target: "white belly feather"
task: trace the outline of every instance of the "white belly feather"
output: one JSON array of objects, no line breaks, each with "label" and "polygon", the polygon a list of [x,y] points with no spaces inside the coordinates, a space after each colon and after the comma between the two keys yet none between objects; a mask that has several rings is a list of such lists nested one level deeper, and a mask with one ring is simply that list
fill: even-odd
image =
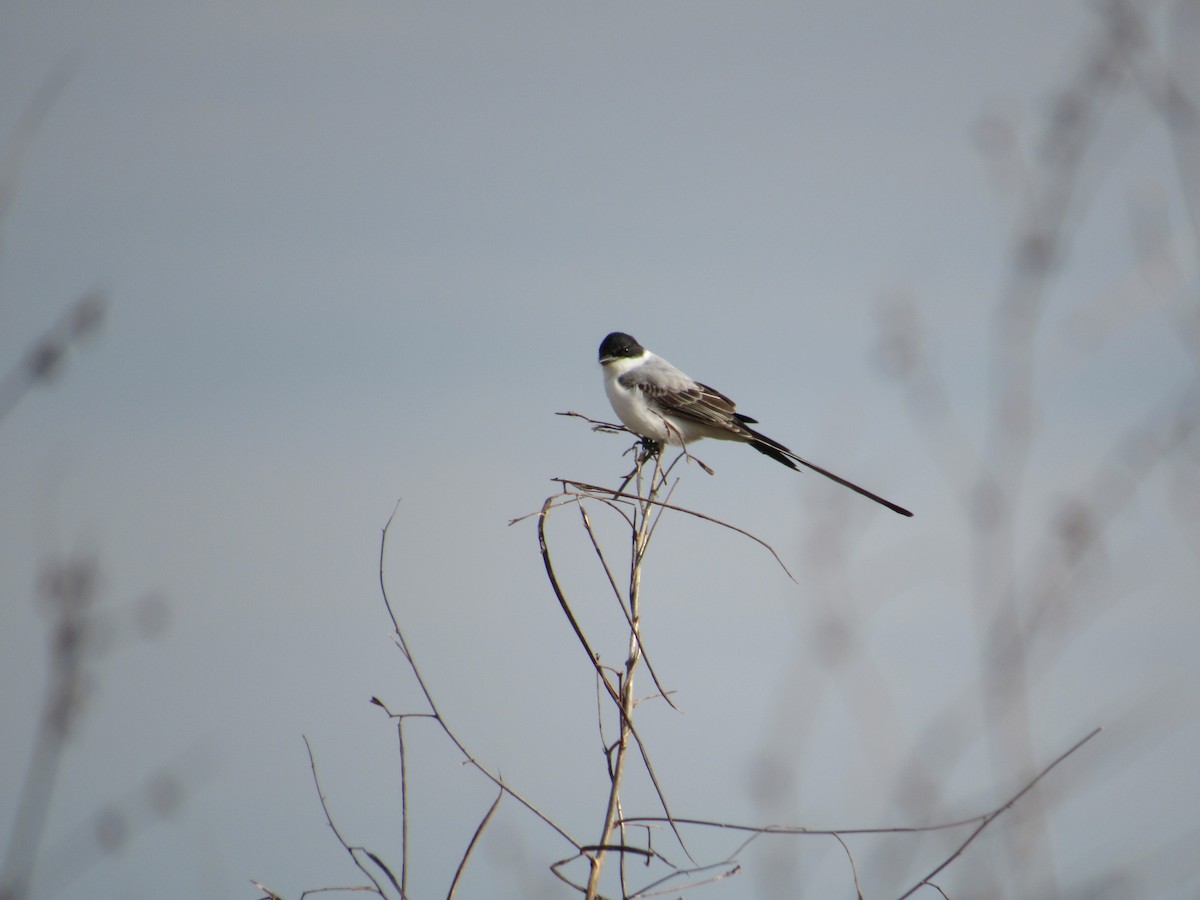
[{"label": "white belly feather", "polygon": [[621,372],[615,370],[621,361],[617,361],[606,366],[604,371],[606,392],[614,411],[624,426],[638,435],[658,442],[679,443],[677,429],[668,427],[663,417],[651,411],[637,389],[629,389],[619,383],[618,378]]}]

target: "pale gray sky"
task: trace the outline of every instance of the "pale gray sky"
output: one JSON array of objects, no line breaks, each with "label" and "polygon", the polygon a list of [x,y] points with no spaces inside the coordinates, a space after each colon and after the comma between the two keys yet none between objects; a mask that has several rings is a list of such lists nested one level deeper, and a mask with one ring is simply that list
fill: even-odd
[{"label": "pale gray sky", "polygon": [[[906,294],[922,309],[927,350],[972,446],[984,441],[992,312],[1009,274],[1011,228],[1026,197],[985,163],[973,135],[985,115],[1012,125],[1022,155],[1036,159],[1054,94],[1076,76],[1103,20],[1079,2],[542,3],[6,2],[0,10],[0,139],[9,141],[38,89],[61,63],[74,72],[31,140],[0,245],[0,370],[7,371],[75,298],[98,285],[112,301],[104,330],[0,423],[0,722],[0,836],[6,838],[46,679],[45,624],[34,598],[41,569],[56,556],[94,553],[102,570],[101,608],[118,622],[149,591],[167,598],[170,624],[159,640],[120,638],[96,661],[81,730],[63,760],[34,897],[254,897],[253,877],[284,893],[361,881],[327,832],[300,736],[311,737],[331,806],[348,837],[400,865],[395,732],[368,698],[419,709],[377,592],[378,533],[399,498],[387,575],[408,638],[451,723],[481,759],[580,835],[599,834],[604,785],[591,676],[545,582],[531,523],[505,523],[538,508],[559,474],[609,484],[625,470],[624,443],[553,415],[562,409],[609,416],[594,353],[605,332],[621,329],[735,398],[771,437],[917,511],[911,522],[731,445],[702,448],[715,478],[688,468],[675,499],[770,540],[799,580],[792,585],[754,545],[685,520],[664,523],[648,570],[645,631],[658,672],[678,691],[683,717],[646,706],[644,730],[677,813],[734,821],[853,826],[909,824],[889,799],[906,778],[903,765],[949,698],[970,692],[981,667],[966,517],[944,466],[947,435],[926,430],[878,363],[880,308]],[[1047,791],[1047,839],[1064,897],[1197,836],[1197,572],[1194,438],[1182,462],[1152,472],[1107,530],[1105,552],[1087,565],[1075,602],[1097,606],[1035,657],[1028,692],[1033,755],[1046,763],[1097,724],[1107,729]],[[1102,120],[1039,342],[1039,439],[1024,473],[1021,559],[1039,560],[1041,524],[1060,499],[1082,488],[1127,427],[1195,381],[1195,347],[1178,340],[1186,300],[1195,314],[1195,243],[1171,146],[1144,96],[1129,87]],[[432,733],[413,726],[412,895],[439,896],[492,793]],[[569,896],[545,867],[569,851],[508,803],[472,863],[468,896]],[[744,873],[711,896],[853,896],[837,845],[777,841],[746,852]],[[977,813],[1005,799],[1031,773],[1007,768],[975,702],[956,718],[966,749],[944,765],[942,820]],[[175,818],[141,827],[119,854],[68,853],[81,825],[108,803],[129,804],[152,773],[181,759],[189,789]],[[996,827],[943,876],[952,897],[989,883],[1018,839]],[[1174,272],[1139,266],[1129,210],[1159,212],[1179,243]],[[552,528],[579,605],[606,603],[569,510]],[[821,624],[852,609],[865,653],[835,672],[820,666]],[[884,842],[855,844],[867,897],[895,896]],[[1136,895],[1194,897],[1200,872],[1163,865],[1159,882],[1131,880]],[[773,807],[754,791],[767,760],[789,772],[797,791]],[[1154,40],[1170,29],[1170,5],[1147,4]],[[910,874],[932,867],[951,845],[927,843]],[[711,860],[737,844],[696,836]],[[1081,321],[1103,329],[1093,346],[1077,341]]]}]

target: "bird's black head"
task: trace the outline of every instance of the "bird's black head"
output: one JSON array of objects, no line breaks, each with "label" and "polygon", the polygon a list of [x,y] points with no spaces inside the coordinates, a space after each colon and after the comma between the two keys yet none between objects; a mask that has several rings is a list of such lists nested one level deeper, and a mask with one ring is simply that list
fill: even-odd
[{"label": "bird's black head", "polygon": [[607,361],[624,358],[630,358],[639,356],[644,352],[644,348],[629,334],[618,332],[612,332],[602,342],[599,348],[599,359],[602,364]]}]

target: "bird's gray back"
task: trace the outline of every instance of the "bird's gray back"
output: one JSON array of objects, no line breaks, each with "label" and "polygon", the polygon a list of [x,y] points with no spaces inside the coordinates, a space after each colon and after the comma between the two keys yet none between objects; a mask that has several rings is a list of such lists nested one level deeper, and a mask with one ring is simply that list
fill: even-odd
[{"label": "bird's gray back", "polygon": [[630,389],[639,388],[651,395],[688,391],[697,388],[697,383],[683,372],[662,358],[648,353],[644,363],[621,375],[618,380],[625,387]]}]

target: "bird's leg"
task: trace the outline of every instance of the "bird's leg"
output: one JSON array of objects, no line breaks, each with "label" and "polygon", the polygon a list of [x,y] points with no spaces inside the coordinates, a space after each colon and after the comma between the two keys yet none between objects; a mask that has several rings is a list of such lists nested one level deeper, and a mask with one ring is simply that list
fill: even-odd
[{"label": "bird's leg", "polygon": [[710,476],[715,474],[713,469],[689,452],[686,442],[679,430],[664,418],[663,422],[670,434],[672,432],[678,437],[681,448],[681,455],[689,462],[695,462]]},{"label": "bird's leg", "polygon": [[642,438],[641,443],[641,457],[640,462],[657,457],[661,452],[663,445],[661,442],[655,441],[649,438]]}]

